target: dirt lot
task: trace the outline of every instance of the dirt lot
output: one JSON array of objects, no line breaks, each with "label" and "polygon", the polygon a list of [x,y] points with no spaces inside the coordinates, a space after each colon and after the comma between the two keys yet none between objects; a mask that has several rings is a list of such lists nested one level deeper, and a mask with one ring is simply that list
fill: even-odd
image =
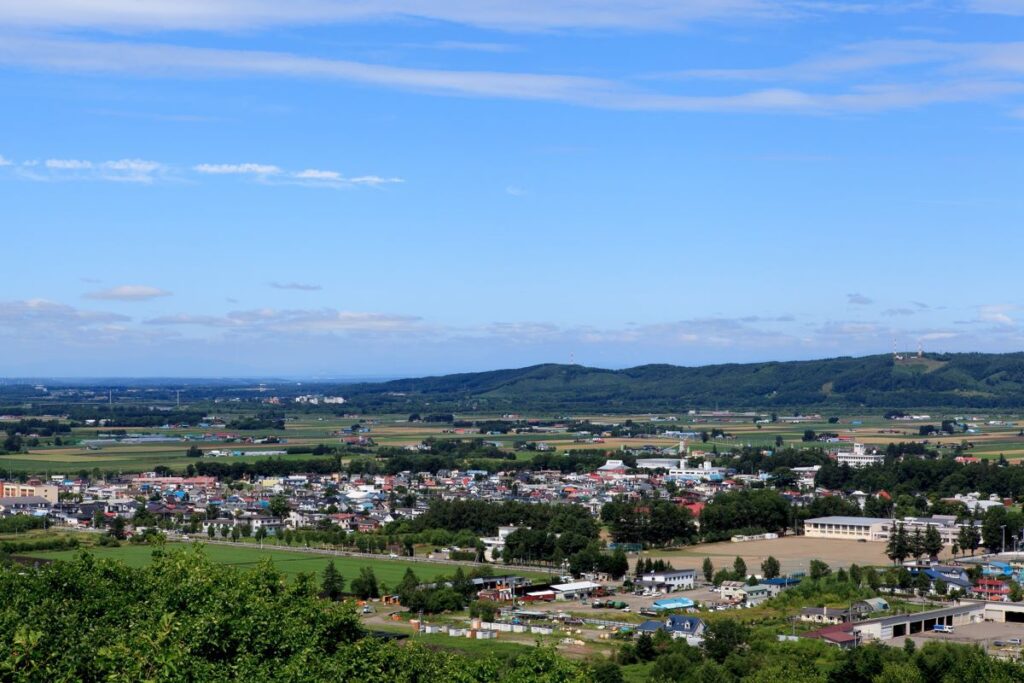
[{"label": "dirt lot", "polygon": [[779,560],[783,573],[800,571],[807,572],[811,559],[820,559],[834,568],[847,567],[851,564],[885,566],[892,563],[885,556],[885,544],[880,542],[859,542],[855,541],[809,538],[802,536],[792,536],[771,540],[732,543],[728,542],[695,545],[679,551],[653,552],[650,556],[670,559],[676,568],[694,568],[700,570],[703,557],[710,557],[716,568],[730,567],[736,555],[742,557],[750,572],[758,572],[762,561],[770,555]]}]

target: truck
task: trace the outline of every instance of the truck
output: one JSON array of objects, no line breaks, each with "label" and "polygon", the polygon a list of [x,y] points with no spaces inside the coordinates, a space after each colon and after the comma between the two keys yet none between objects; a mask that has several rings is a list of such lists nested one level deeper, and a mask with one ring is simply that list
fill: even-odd
[{"label": "truck", "polygon": [[954,627],[949,625],[941,624],[935,624],[933,628],[933,632],[937,633],[950,634],[954,633]]}]

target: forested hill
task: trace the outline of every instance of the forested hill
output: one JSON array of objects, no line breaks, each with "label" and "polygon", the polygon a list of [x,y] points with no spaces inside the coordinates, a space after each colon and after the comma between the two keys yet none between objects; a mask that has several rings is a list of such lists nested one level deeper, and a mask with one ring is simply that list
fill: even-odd
[{"label": "forested hill", "polygon": [[860,407],[894,409],[934,407],[1024,408],[1024,353],[1000,354],[965,353],[895,359],[889,354],[855,358],[847,357],[818,360],[681,367],[669,365],[647,365],[621,370],[610,370],[573,365],[546,364],[524,368],[391,381],[382,383],[349,385],[343,388],[356,406],[379,408],[427,404],[436,409],[523,410],[532,408],[571,411],[637,410],[649,411],[751,407],[768,408]]}]

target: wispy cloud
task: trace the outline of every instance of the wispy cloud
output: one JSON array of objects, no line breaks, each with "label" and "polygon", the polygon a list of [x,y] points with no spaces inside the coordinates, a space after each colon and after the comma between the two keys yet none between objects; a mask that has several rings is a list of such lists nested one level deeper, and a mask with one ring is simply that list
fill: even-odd
[{"label": "wispy cloud", "polygon": [[23,340],[33,343],[48,342],[59,340],[73,343],[81,339],[84,332],[94,335],[98,331],[118,329],[132,320],[129,316],[108,312],[86,310],[43,299],[30,299],[17,301],[0,301],[0,338]]},{"label": "wispy cloud", "polygon": [[10,166],[19,177],[40,181],[61,180],[100,180],[149,184],[159,180],[181,180],[191,173],[196,174],[193,178],[223,176],[247,177],[266,184],[316,185],[330,187],[374,187],[405,182],[403,178],[392,176],[365,175],[348,177],[337,171],[314,169],[288,171],[276,165],[263,163],[200,163],[187,168],[181,168],[155,161],[139,159],[124,159],[100,162],[82,159],[58,158],[24,161],[16,165],[0,155],[0,167]]},{"label": "wispy cloud", "polygon": [[972,11],[979,13],[998,14],[1016,16],[1024,16],[1024,0],[968,0],[967,7]]},{"label": "wispy cloud", "polygon": [[518,46],[506,43],[459,41],[447,40],[449,41],[440,41],[430,44],[428,47],[441,50],[464,51],[494,53],[505,53],[514,52],[520,49]]},{"label": "wispy cloud", "polygon": [[822,0],[818,2],[792,2],[788,0],[648,0],[638,3],[633,0],[488,0],[484,2],[459,0],[391,0],[387,2],[353,2],[349,0],[150,0],[142,3],[131,0],[108,0],[88,2],[77,0],[6,0],[0,25],[51,28],[82,28],[116,30],[228,30],[352,22],[423,19],[513,31],[543,31],[557,29],[590,29],[671,30],[699,21],[790,19],[836,12],[863,12],[882,7],[893,8],[893,3]]},{"label": "wispy cloud", "polygon": [[284,290],[311,291],[318,291],[322,290],[322,286],[317,284],[302,283],[296,282],[271,282],[270,286],[275,289]]},{"label": "wispy cloud", "polygon": [[337,171],[314,169],[305,169],[305,170],[290,174],[289,178],[300,184],[313,185],[321,185],[330,187],[361,186],[375,187],[383,185],[404,183],[404,179],[397,177],[383,177],[371,175],[348,177]]},{"label": "wispy cloud", "polygon": [[511,185],[510,186],[506,186],[505,191],[506,194],[516,197],[521,197],[526,195],[527,191],[519,186]]},{"label": "wispy cloud", "polygon": [[849,293],[847,296],[848,304],[855,305],[869,305],[873,303],[872,299],[862,294],[858,293]]},{"label": "wispy cloud", "polygon": [[172,292],[155,287],[144,285],[121,285],[106,289],[90,292],[84,295],[86,298],[100,300],[133,301],[144,301],[162,297],[171,296]]},{"label": "wispy cloud", "polygon": [[41,181],[72,180],[95,180],[149,184],[163,178],[169,170],[165,165],[154,161],[130,158],[97,162],[89,160],[69,158],[52,158],[43,160],[27,160],[13,166],[17,175],[24,178]]},{"label": "wispy cloud", "polygon": [[193,166],[194,171],[201,174],[214,175],[248,175],[267,176],[280,174],[282,172],[280,168],[274,165],[251,163],[227,164],[214,164],[204,163]]},{"label": "wispy cloud", "polygon": [[386,334],[423,333],[426,328],[420,317],[371,312],[344,311],[333,309],[299,309],[283,310],[263,308],[230,312],[222,316],[181,314],[156,317],[145,321],[147,325],[170,326],[193,326],[215,328],[227,328],[232,330],[257,334],[267,333],[284,334]]},{"label": "wispy cloud", "polygon": [[917,311],[909,308],[890,308],[882,311],[882,316],[893,317],[902,317],[914,315],[918,312]]},{"label": "wispy cloud", "polygon": [[998,305],[984,305],[979,307],[978,312],[978,321],[982,322],[993,323],[1002,326],[1011,326],[1015,324],[1015,320],[1010,314],[1018,310],[1019,307],[1014,305],[1000,304]]},{"label": "wispy cloud", "polygon": [[679,112],[763,112],[796,113],[874,112],[939,104],[999,100],[1024,92],[1024,83],[1014,78],[1024,66],[1024,55],[1018,57],[1013,49],[995,53],[979,63],[993,76],[982,78],[946,74],[942,78],[926,79],[914,78],[899,82],[866,83],[825,91],[810,91],[774,83],[769,87],[721,94],[721,87],[705,93],[650,90],[626,81],[563,74],[406,68],[353,61],[314,58],[287,53],[199,48],[160,44],[10,38],[0,41],[0,64],[76,72],[141,74],[156,77],[233,77],[259,75],[275,78],[308,78],[364,84],[437,95],[547,101],[607,109]]}]

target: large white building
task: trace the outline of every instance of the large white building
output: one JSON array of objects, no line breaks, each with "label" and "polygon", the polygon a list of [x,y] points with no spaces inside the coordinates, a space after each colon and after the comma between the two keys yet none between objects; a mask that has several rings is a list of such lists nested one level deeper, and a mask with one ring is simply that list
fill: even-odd
[{"label": "large white building", "polygon": [[972,522],[958,523],[955,516],[938,515],[930,517],[907,517],[900,519],[845,516],[833,516],[809,519],[804,522],[804,532],[807,537],[847,540],[887,541],[896,528],[902,525],[907,533],[913,533],[917,530],[924,532],[930,527],[935,527],[939,532],[944,544],[950,545],[957,540],[960,528]]},{"label": "large white building", "polygon": [[694,589],[697,573],[695,569],[687,569],[677,570],[673,569],[664,571],[650,572],[642,576],[637,582],[646,587],[669,591]]},{"label": "large white building", "polygon": [[862,468],[877,464],[881,464],[884,462],[885,454],[876,452],[868,453],[864,444],[855,444],[852,452],[838,452],[836,456],[836,460],[839,465],[846,464],[854,468]]}]

